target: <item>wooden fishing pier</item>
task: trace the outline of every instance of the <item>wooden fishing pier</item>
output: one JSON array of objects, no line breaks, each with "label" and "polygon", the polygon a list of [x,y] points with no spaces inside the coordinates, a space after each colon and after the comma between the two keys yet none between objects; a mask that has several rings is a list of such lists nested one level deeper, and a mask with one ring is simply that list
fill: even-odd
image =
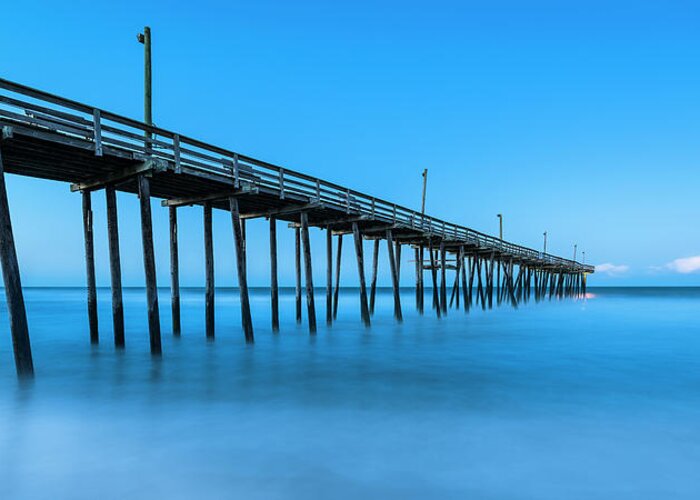
[{"label": "wooden fishing pier", "polygon": [[[380,243],[385,240],[392,280],[395,318],[402,322],[400,294],[400,254],[404,245],[414,249],[416,301],[417,311],[424,313],[424,275],[427,271],[432,291],[432,306],[437,316],[444,316],[453,304],[468,311],[472,307],[491,308],[494,302],[516,304],[522,300],[585,295],[586,274],[595,270],[590,266],[521,246],[339,185],[49,93],[0,78],[0,254],[17,372],[21,375],[33,374],[30,340],[4,177],[8,173],[66,182],[82,196],[87,278],[87,307],[91,343],[99,340],[93,240],[92,193],[104,189],[106,199],[114,342],[117,347],[125,346],[116,190],[139,196],[151,353],[161,355],[161,334],[151,216],[151,198],[159,198],[169,211],[172,334],[180,335],[180,311],[177,207],[202,205],[203,213],[206,272],[205,303],[207,337],[214,337],[214,278],[212,232],[212,209],[226,210],[231,215],[240,297],[242,329],[246,343],[254,341],[247,282],[246,220],[263,218],[269,220],[271,312],[272,330],[279,331],[276,223],[286,221],[295,234],[296,290],[296,319],[302,319],[302,273],[304,277],[308,327],[312,335],[317,329],[309,227],[326,230],[326,322],[331,325],[337,315],[343,235],[352,235],[358,271],[361,321],[369,327],[375,303]],[[363,240],[372,240],[371,275],[367,286]],[[333,235],[337,241],[334,260]],[[448,279],[452,284],[448,300]]]}]

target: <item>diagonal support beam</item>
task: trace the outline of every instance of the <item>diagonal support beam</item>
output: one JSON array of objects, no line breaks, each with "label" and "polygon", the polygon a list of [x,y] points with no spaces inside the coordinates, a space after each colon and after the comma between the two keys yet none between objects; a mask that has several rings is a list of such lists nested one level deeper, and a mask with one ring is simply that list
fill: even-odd
[{"label": "diagonal support beam", "polygon": [[174,207],[189,206],[223,200],[227,200],[232,196],[247,194],[255,194],[259,191],[251,185],[245,185],[239,189],[230,189],[201,196],[174,198],[163,200],[161,200],[161,206],[166,207]]},{"label": "diagonal support beam", "polygon": [[[325,208],[325,204],[318,202],[312,202],[303,205],[293,204],[286,205],[276,209],[272,209],[264,211],[252,212],[241,214],[241,219],[248,219],[277,217],[283,215],[289,215],[298,214],[313,209],[321,209]],[[301,223],[299,223],[299,227],[301,227]]]},{"label": "diagonal support beam", "polygon": [[141,175],[150,176],[154,173],[162,172],[167,170],[167,163],[163,161],[150,159],[145,161],[129,166],[117,171],[82,182],[71,184],[70,188],[71,192],[82,191],[92,191],[101,189],[108,185],[119,183]]}]

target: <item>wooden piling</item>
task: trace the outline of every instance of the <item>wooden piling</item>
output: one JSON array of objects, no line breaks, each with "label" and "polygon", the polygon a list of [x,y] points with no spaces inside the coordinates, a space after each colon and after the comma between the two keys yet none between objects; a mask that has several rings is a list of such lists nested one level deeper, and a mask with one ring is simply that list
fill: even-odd
[{"label": "wooden piling", "polygon": [[376,292],[378,269],[378,265],[379,247],[380,241],[378,238],[374,240],[373,246],[372,269],[372,276],[370,286],[370,291],[369,304],[370,314],[373,315],[374,311]]},{"label": "wooden piling", "polygon": [[402,246],[400,242],[401,241],[396,241],[395,244],[395,259],[396,265],[397,275],[399,282],[399,286],[400,284],[400,280],[401,258],[401,254]]},{"label": "wooden piling", "polygon": [[431,261],[431,270],[433,303],[433,307],[436,311],[437,317],[440,318],[441,316],[441,310],[439,296],[437,274],[437,257],[433,251],[432,240],[429,240],[429,253]]},{"label": "wooden piling", "polygon": [[231,214],[237,265],[237,271],[238,277],[241,308],[241,320],[246,342],[249,343],[254,343],[254,335],[250,307],[249,294],[247,282],[247,273],[245,257],[245,241],[243,237],[238,200],[234,197],[229,197],[230,212]]},{"label": "wooden piling", "polygon": [[270,217],[269,222],[270,240],[271,284],[270,290],[271,294],[271,320],[273,332],[279,332],[279,301],[278,278],[277,253],[276,222],[277,224],[276,217]]},{"label": "wooden piling", "polygon": [[312,270],[312,266],[310,244],[308,222],[308,215],[305,211],[300,214],[301,228],[301,236],[303,248],[303,252],[305,272],[305,279],[306,291],[308,324],[310,333],[315,334],[317,329],[316,320]]},{"label": "wooden piling", "polygon": [[215,336],[215,305],[214,307],[215,295],[214,257],[213,250],[212,219],[212,207],[210,202],[206,202],[203,208],[204,222],[203,220],[204,228],[205,266],[205,330],[207,339],[213,339]]},{"label": "wooden piling", "polygon": [[397,321],[402,322],[402,313],[400,301],[400,295],[398,273],[398,269],[391,230],[386,230],[386,236],[388,253],[390,264],[390,268],[392,279],[394,303],[394,316]]},{"label": "wooden piling", "polygon": [[95,268],[94,257],[93,213],[91,206],[91,193],[83,190],[82,195],[83,221],[87,286],[87,304],[89,324],[90,340],[93,345],[99,343],[98,320]]},{"label": "wooden piling", "polygon": [[460,246],[459,251],[459,256],[461,272],[461,282],[463,298],[463,307],[467,312],[469,309],[469,302],[467,282],[467,263],[465,259],[465,251],[463,246]]},{"label": "wooden piling", "polygon": [[142,237],[144,260],[144,267],[146,282],[149,331],[151,354],[156,355],[161,355],[161,339],[157,290],[155,261],[153,241],[150,196],[150,180],[144,175],[139,175],[138,178],[141,221]]},{"label": "wooden piling", "polygon": [[471,309],[474,300],[473,297],[473,286],[475,275],[476,268],[475,257],[470,255],[467,259],[469,277],[468,275],[468,309]]},{"label": "wooden piling", "polygon": [[362,320],[365,326],[369,327],[371,323],[368,305],[365,279],[364,272],[364,263],[362,237],[357,223],[353,222],[352,226],[359,279],[360,289],[360,298],[361,314]]},{"label": "wooden piling", "polygon": [[488,279],[487,278],[488,286],[488,306],[490,310],[493,306],[494,282],[494,252],[492,251],[490,258],[490,260],[487,265]]},{"label": "wooden piling", "polygon": [[424,293],[423,270],[423,244],[417,246],[415,250],[416,284],[416,307],[421,316],[424,312]]},{"label": "wooden piling", "polygon": [[301,281],[301,243],[300,228],[296,227],[295,230],[295,304],[296,322],[297,324],[301,323],[302,317]]},{"label": "wooden piling", "polygon": [[446,249],[445,244],[443,239],[440,244],[440,257],[441,271],[440,294],[440,305],[442,313],[446,315],[447,311],[446,272]]},{"label": "wooden piling", "polygon": [[339,298],[340,278],[341,259],[342,253],[342,243],[343,239],[342,234],[338,235],[338,240],[336,258],[336,267],[335,286],[333,304],[333,317],[334,321],[337,317],[338,305]]},{"label": "wooden piling", "polygon": [[333,313],[332,309],[333,305],[333,262],[333,256],[332,252],[333,248],[332,241],[332,232],[330,227],[326,227],[326,253],[327,259],[326,282],[326,324],[331,326],[333,318]]},{"label": "wooden piling", "polygon": [[169,207],[170,244],[170,264],[171,286],[171,310],[173,334],[178,337],[181,333],[180,299],[179,276],[179,259],[178,236],[177,211],[177,207]]},{"label": "wooden piling", "polygon": [[450,307],[451,307],[454,299],[456,309],[459,309],[460,303],[460,283],[461,267],[462,263],[461,258],[461,247],[459,247],[457,251],[455,256],[456,262],[455,279],[453,285],[452,294],[454,298],[451,297],[450,302]]},{"label": "wooden piling", "polygon": [[16,371],[20,377],[30,377],[34,374],[32,354],[19,268],[13,234],[4,174],[2,154],[0,149],[0,262],[2,269],[12,340]]},{"label": "wooden piling", "polygon": [[114,340],[116,348],[122,348],[125,344],[122,288],[119,244],[117,206],[115,190],[113,186],[106,186],[105,190],[108,234],[111,286],[112,308]]}]

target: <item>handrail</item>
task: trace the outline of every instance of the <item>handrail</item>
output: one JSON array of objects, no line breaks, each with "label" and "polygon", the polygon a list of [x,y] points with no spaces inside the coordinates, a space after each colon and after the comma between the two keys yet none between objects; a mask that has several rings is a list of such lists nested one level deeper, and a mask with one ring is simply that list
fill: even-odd
[{"label": "handrail", "polygon": [[[162,159],[174,165],[178,172],[182,167],[229,177],[237,186],[242,182],[279,190],[280,196],[303,195],[339,209],[401,224],[443,238],[465,242],[514,257],[541,262],[564,269],[581,272],[595,272],[593,267],[509,242],[470,228],[451,223],[328,181],[210,144],[101,109],[0,78],[0,88],[35,100],[40,103],[32,103],[13,97],[0,95],[0,120],[15,124],[46,129],[93,143],[97,155],[108,149]],[[82,113],[86,116],[77,116],[75,112]]]}]

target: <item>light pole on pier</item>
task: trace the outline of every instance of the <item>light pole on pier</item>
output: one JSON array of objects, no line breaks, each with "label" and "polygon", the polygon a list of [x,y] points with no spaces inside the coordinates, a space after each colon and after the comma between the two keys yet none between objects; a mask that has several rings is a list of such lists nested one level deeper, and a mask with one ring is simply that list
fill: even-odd
[{"label": "light pole on pier", "polygon": [[582,264],[586,265],[585,264],[585,256],[586,252],[584,251],[582,251]]},{"label": "light pole on pier", "polygon": [[577,246],[577,244],[574,244],[574,248],[573,261],[576,262]]},{"label": "light pole on pier", "polygon": [[147,125],[152,125],[152,78],[151,47],[151,32],[150,27],[146,26],[143,31],[144,32],[137,35],[137,40],[144,45],[144,120]]},{"label": "light pole on pier", "polygon": [[421,213],[422,217],[424,216],[425,212],[426,190],[427,184],[427,178],[428,168],[424,169],[422,174],[423,180],[422,201],[421,209]]},{"label": "light pole on pier", "polygon": [[503,218],[502,214],[498,213],[497,216],[499,219],[499,237],[502,241],[503,239]]},{"label": "light pole on pier", "polygon": [[547,250],[547,231],[544,231],[543,234],[544,238],[543,253],[544,254],[546,254]]}]

